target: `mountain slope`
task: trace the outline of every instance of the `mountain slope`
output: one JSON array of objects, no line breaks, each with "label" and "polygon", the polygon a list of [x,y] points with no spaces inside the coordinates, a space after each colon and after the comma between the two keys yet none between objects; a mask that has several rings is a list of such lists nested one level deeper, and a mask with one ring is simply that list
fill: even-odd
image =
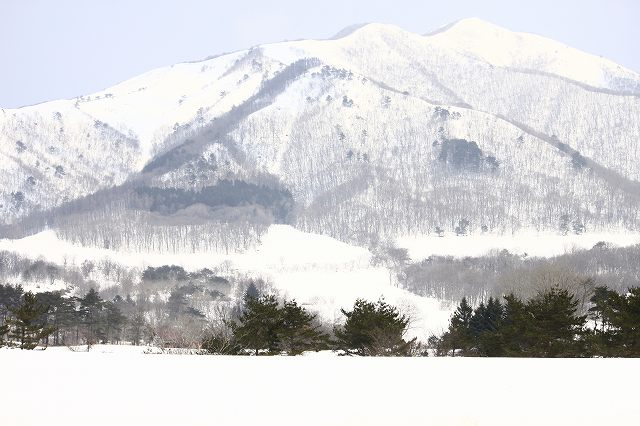
[{"label": "mountain slope", "polygon": [[609,60],[586,53],[538,35],[525,33],[515,33],[476,18],[469,18],[454,23],[446,27],[446,30],[427,35],[429,42],[450,50],[454,50],[475,59],[480,59],[494,66],[538,73],[555,75],[596,88],[615,92],[640,95],[640,88],[637,74]]},{"label": "mountain slope", "polygon": [[[19,223],[34,211],[51,209],[68,200],[80,199],[74,206],[41,215],[43,223],[90,223],[113,227],[111,221],[135,220],[173,226],[194,224],[194,211],[202,223],[267,223],[281,220],[304,229],[362,243],[388,236],[435,232],[437,228],[453,232],[465,221],[464,233],[486,231],[503,233],[522,228],[566,230],[618,227],[637,230],[640,166],[640,76],[613,63],[535,35],[514,33],[471,18],[424,37],[389,25],[372,24],[356,27],[330,40],[310,40],[270,44],[193,63],[185,63],[153,71],[90,96],[4,111],[0,116],[0,212],[4,223]],[[206,188],[217,188],[226,181],[242,181],[255,188],[245,194],[242,213],[221,201],[188,196],[197,203],[155,212],[139,197],[150,187],[196,192]],[[274,214],[273,205],[283,206],[289,192],[295,207],[285,207],[287,214]],[[118,186],[122,188],[85,203],[82,197]]]}]

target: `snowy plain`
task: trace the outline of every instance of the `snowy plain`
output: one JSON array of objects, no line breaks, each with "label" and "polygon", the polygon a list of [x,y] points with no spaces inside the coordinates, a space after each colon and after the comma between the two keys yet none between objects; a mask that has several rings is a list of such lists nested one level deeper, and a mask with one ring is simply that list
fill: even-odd
[{"label": "snowy plain", "polygon": [[573,360],[449,358],[362,358],[340,357],[325,352],[298,357],[244,357],[141,354],[142,348],[103,346],[90,353],[71,352],[66,348],[50,348],[44,351],[0,350],[2,381],[0,388],[0,405],[3,425],[202,425],[206,424],[225,425],[272,424],[283,425],[509,425],[637,425],[640,418],[640,407],[630,385],[640,380],[638,361],[630,359],[577,359]]}]

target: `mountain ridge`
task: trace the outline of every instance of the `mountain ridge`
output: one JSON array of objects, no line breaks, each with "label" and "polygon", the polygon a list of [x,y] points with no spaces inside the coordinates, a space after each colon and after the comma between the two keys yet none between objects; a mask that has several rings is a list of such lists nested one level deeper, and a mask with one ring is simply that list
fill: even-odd
[{"label": "mountain ridge", "polygon": [[[512,49],[540,36],[511,32],[475,19],[460,21],[430,36],[420,36],[386,24],[360,25],[336,39],[272,43],[208,59],[153,70],[91,95],[2,112],[0,116],[0,158],[5,159],[0,184],[0,208],[5,224],[18,223],[33,213],[45,215],[65,202],[125,184],[196,191],[230,179],[292,192],[297,208],[292,224],[307,230],[360,241],[367,234],[429,233],[439,226],[455,227],[458,221],[475,215],[473,228],[507,229],[537,226],[552,229],[565,213],[596,228],[622,224],[634,230],[638,225],[637,213],[632,213],[640,171],[632,159],[640,150],[640,102],[633,85],[640,87],[640,75],[574,49],[544,52],[524,49],[520,60]],[[610,77],[610,82],[590,81],[591,74],[566,77],[575,71],[562,65],[574,57],[590,61],[590,68]],[[441,160],[450,149],[470,149],[472,169],[456,169]],[[477,193],[498,185],[506,192],[491,198],[491,207]],[[496,30],[506,48],[508,64],[492,44]],[[346,218],[349,209],[366,218],[364,226]],[[509,181],[523,192],[525,201],[518,202]],[[610,212],[602,203],[621,204],[619,212]],[[468,43],[469,39],[485,40],[479,49]],[[386,220],[381,213],[386,209],[398,217]],[[460,200],[446,199],[456,187]],[[544,197],[553,199],[558,206],[547,205]],[[613,87],[629,86],[628,94]]]}]

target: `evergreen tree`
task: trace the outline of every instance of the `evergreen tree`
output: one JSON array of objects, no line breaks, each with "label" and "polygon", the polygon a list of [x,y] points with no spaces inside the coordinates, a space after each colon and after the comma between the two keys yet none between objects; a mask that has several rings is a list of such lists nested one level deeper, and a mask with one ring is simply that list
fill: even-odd
[{"label": "evergreen tree", "polygon": [[628,293],[624,296],[621,312],[617,319],[617,327],[619,330],[620,338],[622,345],[622,351],[621,355],[631,357],[636,357],[640,356],[640,288],[636,287],[630,289]]},{"label": "evergreen tree", "polygon": [[46,321],[47,307],[39,303],[35,295],[30,292],[23,294],[22,302],[19,306],[11,309],[12,318],[9,321],[10,331],[9,338],[19,343],[20,349],[34,349],[42,339],[44,339],[54,331],[52,327],[47,326]]},{"label": "evergreen tree", "polygon": [[328,340],[328,336],[320,330],[320,326],[314,323],[316,316],[309,313],[294,300],[292,301],[285,301],[283,306],[280,310],[280,325],[278,329],[278,339],[280,348],[289,355],[297,355],[307,351],[313,350],[318,351],[327,347]]},{"label": "evergreen tree", "polygon": [[565,289],[554,287],[540,293],[528,302],[528,308],[533,318],[533,342],[529,355],[539,357],[569,357],[582,356],[586,355],[585,334],[586,316],[577,315],[579,301]]},{"label": "evergreen tree", "polygon": [[592,297],[589,299],[593,306],[588,310],[590,318],[594,321],[595,325],[590,341],[592,351],[596,354],[603,356],[620,356],[623,345],[620,323],[623,314],[625,298],[616,292],[601,286],[595,288]]},{"label": "evergreen tree", "polygon": [[470,322],[473,349],[479,356],[501,356],[504,354],[501,336],[499,332],[502,322],[503,312],[503,308],[499,300],[490,297],[486,306],[482,303],[475,310]]},{"label": "evergreen tree", "polygon": [[504,297],[505,301],[503,311],[503,317],[499,332],[502,354],[506,356],[527,356],[531,343],[531,339],[533,322],[533,318],[527,308],[527,305],[514,294],[511,294]]},{"label": "evergreen tree", "polygon": [[84,297],[79,300],[80,304],[80,315],[84,328],[86,344],[90,346],[96,343],[102,338],[104,337],[103,308],[104,302],[95,289],[91,288]]},{"label": "evergreen tree", "polygon": [[475,309],[471,318],[469,322],[470,333],[471,339],[474,343],[473,346],[475,346],[475,343],[483,332],[486,331],[486,323],[487,309],[482,301],[479,306]]},{"label": "evergreen tree", "polygon": [[65,297],[63,292],[58,291],[46,292],[36,294],[37,300],[41,304],[49,307],[47,314],[47,322],[54,330],[53,335],[53,344],[58,346],[65,330],[69,330],[74,326],[76,319],[75,298],[71,297]]},{"label": "evergreen tree", "polygon": [[[640,288],[631,288],[627,294],[622,295],[605,287],[596,287],[590,300],[589,315],[595,325],[592,331],[586,327],[586,315],[578,314],[581,302],[567,290],[555,287],[540,292],[526,303],[512,294],[504,297],[504,305],[491,297],[486,305],[482,303],[473,311],[473,315],[469,317],[470,308],[464,299],[453,316],[448,331],[441,337],[431,336],[430,345],[442,355],[456,348],[463,348],[463,355],[501,356],[552,357],[615,356],[640,356]],[[465,347],[459,343],[466,334],[469,344]]]},{"label": "evergreen tree", "polygon": [[4,325],[7,321],[10,310],[20,305],[22,298],[23,294],[23,290],[21,286],[13,286],[8,284],[4,285],[0,284],[0,325]]},{"label": "evergreen tree", "polygon": [[607,287],[600,286],[595,288],[590,301],[593,305],[589,310],[589,316],[595,321],[595,329],[598,330],[598,321],[599,323],[600,331],[605,332],[610,326],[616,310],[619,306],[619,300],[620,296],[614,291],[608,289]]},{"label": "evergreen tree", "polygon": [[335,334],[337,338],[337,348],[350,355],[371,356],[408,356],[416,340],[404,341],[404,335],[408,329],[409,318],[401,314],[398,310],[381,299],[376,303],[368,302],[362,299],[357,299],[352,311],[341,310],[346,318],[344,326],[335,330]]},{"label": "evergreen tree", "polygon": [[594,355],[607,356],[619,357],[618,356],[636,357],[640,356],[640,288],[630,288],[627,294],[622,295],[605,287],[596,287],[590,301],[592,305],[589,311],[589,316],[595,323],[595,328],[590,336],[591,350]]},{"label": "evergreen tree", "polygon": [[233,331],[238,343],[244,348],[253,350],[257,356],[261,350],[266,350],[271,354],[279,352],[278,337],[278,333],[280,325],[280,316],[277,299],[271,295],[265,295],[255,298],[248,295],[244,299],[244,304],[243,309],[238,319],[239,323],[233,326]]},{"label": "evergreen tree", "polygon": [[460,348],[465,353],[469,351],[473,343],[473,334],[471,328],[471,322],[473,315],[473,310],[464,296],[450,320],[449,328],[443,339],[444,346],[451,350],[452,356],[455,356],[455,351]]},{"label": "evergreen tree", "polygon": [[0,284],[0,347],[7,344],[6,337],[10,331],[9,322],[11,310],[19,306],[21,301],[23,292],[21,286],[17,286],[15,287],[8,284],[4,285]]}]

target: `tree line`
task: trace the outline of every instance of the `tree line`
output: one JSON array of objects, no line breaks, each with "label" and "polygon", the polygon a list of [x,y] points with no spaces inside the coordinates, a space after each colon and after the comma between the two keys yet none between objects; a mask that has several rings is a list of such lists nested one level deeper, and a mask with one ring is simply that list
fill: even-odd
[{"label": "tree line", "polygon": [[567,289],[552,287],[542,291],[526,301],[512,294],[506,295],[503,301],[490,297],[486,303],[481,302],[474,310],[464,296],[453,314],[447,331],[440,336],[432,336],[428,342],[438,355],[464,356],[511,357],[640,357],[640,287],[635,287],[623,294],[598,285],[589,300],[591,306],[584,312],[580,309],[581,301]]},{"label": "tree line", "polygon": [[93,345],[98,343],[151,344],[158,346],[197,349],[204,353],[227,355],[297,355],[311,351],[331,350],[343,355],[372,356],[426,356],[536,357],[640,357],[640,287],[633,287],[623,294],[597,285],[586,302],[567,289],[555,286],[544,289],[528,300],[510,293],[501,299],[491,297],[473,307],[464,296],[452,316],[447,330],[440,336],[431,336],[426,343],[406,338],[411,318],[381,299],[376,302],[357,299],[351,309],[341,309],[345,321],[332,325],[324,323],[295,300],[281,300],[272,294],[262,293],[252,282],[247,288],[241,301],[216,312],[215,320],[208,319],[202,312],[189,305],[187,297],[193,290],[192,286],[175,287],[162,305],[117,296],[112,300],[104,300],[94,288],[82,296],[67,296],[60,292],[33,293],[8,285],[0,285],[0,345],[31,349],[39,345]]},{"label": "tree line", "polygon": [[0,345],[13,346],[23,349],[33,349],[37,346],[79,345],[84,344],[89,346],[99,343],[118,343],[125,341],[136,345],[150,340],[148,323],[143,314],[135,310],[136,302],[129,297],[125,299],[117,295],[113,300],[103,300],[95,289],[90,289],[83,297],[69,296],[62,291],[46,292],[41,293],[23,292],[22,286],[0,285]]},{"label": "tree line", "polygon": [[[405,340],[410,319],[396,308],[381,299],[375,303],[358,299],[351,310],[343,310],[345,324],[330,328],[295,300],[279,300],[273,295],[260,293],[253,282],[248,287],[241,302],[227,311],[219,313],[218,322],[206,322],[204,314],[186,304],[185,289],[181,287],[171,293],[167,302],[168,322],[175,333],[170,341],[163,341],[161,333],[168,323],[152,323],[140,304],[130,298],[124,299],[117,295],[112,301],[104,301],[94,288],[81,297],[64,296],[61,292],[37,293],[23,292],[21,287],[0,285],[0,345],[31,349],[39,345],[93,345],[98,343],[157,344],[200,349],[213,354],[238,355],[248,354],[261,355],[298,355],[308,351],[335,350],[347,355],[407,356],[415,352],[420,346],[415,339]],[[195,334],[183,321],[188,318],[198,324],[200,332]]]},{"label": "tree line", "polygon": [[423,296],[434,297],[458,303],[464,295],[471,304],[476,304],[490,296],[497,297],[511,293],[524,298],[534,297],[539,290],[556,285],[565,288],[582,300],[584,296],[588,299],[596,286],[596,282],[618,292],[624,292],[628,289],[637,285],[640,274],[640,245],[625,247],[617,247],[605,242],[599,242],[587,250],[577,250],[549,258],[533,257],[526,254],[519,255],[506,250],[496,251],[477,257],[431,256],[423,260],[413,261],[405,257],[401,262],[397,262],[396,274],[398,282],[404,289]]}]

